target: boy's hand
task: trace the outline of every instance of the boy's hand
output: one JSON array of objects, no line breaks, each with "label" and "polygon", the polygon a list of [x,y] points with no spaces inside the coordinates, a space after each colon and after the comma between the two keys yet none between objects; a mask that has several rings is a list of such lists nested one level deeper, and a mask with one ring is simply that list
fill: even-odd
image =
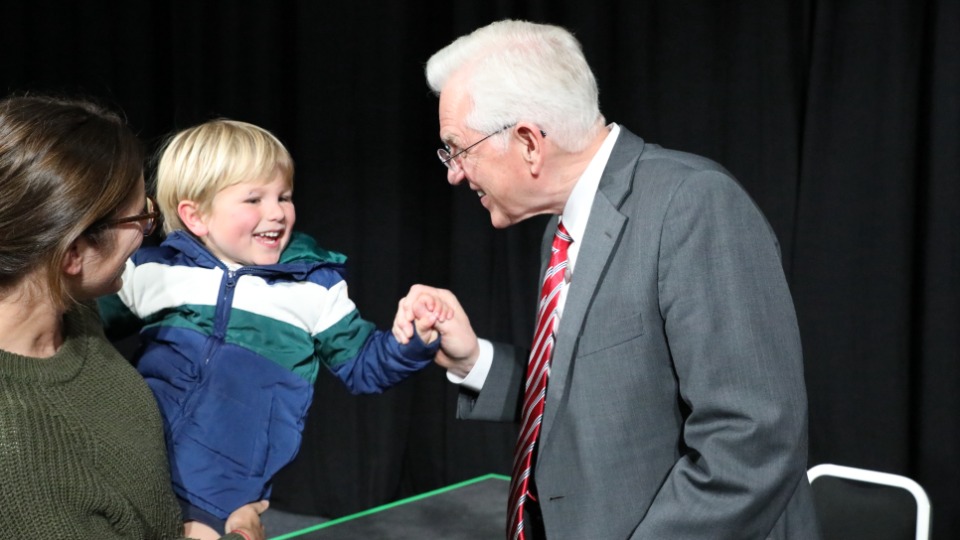
[{"label": "boy's hand", "polygon": [[435,325],[450,319],[453,315],[452,309],[444,303],[435,295],[424,293],[419,296],[411,307],[414,318],[414,328],[422,341],[427,344],[431,343],[440,337]]},{"label": "boy's hand", "polygon": [[442,311],[449,314],[445,319],[435,321],[433,330],[439,332],[441,344],[435,360],[438,365],[460,377],[464,377],[471,370],[480,354],[479,342],[467,316],[456,297],[448,290],[421,285],[413,285],[405,298],[400,300],[392,331],[400,343],[407,343],[416,329],[414,307],[424,295],[433,297],[435,301],[442,301],[444,307]]},{"label": "boy's hand", "polygon": [[437,338],[435,324],[449,320],[454,317],[453,306],[441,300],[440,290],[427,287],[414,285],[407,296],[400,300],[392,329],[394,335],[399,343],[407,345],[415,332],[419,333],[423,342],[428,344]]}]

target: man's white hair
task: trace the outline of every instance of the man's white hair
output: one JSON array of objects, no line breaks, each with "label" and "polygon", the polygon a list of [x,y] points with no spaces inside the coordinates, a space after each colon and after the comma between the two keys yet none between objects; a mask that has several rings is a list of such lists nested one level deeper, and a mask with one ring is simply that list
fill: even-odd
[{"label": "man's white hair", "polygon": [[474,105],[465,122],[468,127],[480,132],[491,133],[519,121],[535,122],[560,148],[575,152],[583,149],[605,123],[598,104],[598,89],[595,78],[583,54],[580,44],[570,32],[560,27],[515,20],[503,20],[488,25],[459,38],[432,56],[426,64],[426,75],[429,86],[438,95],[452,76],[463,73],[466,91]]}]

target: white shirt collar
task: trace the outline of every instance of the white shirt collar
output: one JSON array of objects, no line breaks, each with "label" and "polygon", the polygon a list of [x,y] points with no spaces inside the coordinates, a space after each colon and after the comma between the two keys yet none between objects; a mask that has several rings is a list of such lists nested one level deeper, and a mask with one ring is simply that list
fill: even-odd
[{"label": "white shirt collar", "polygon": [[561,219],[573,240],[568,252],[570,272],[572,272],[589,217],[599,183],[613,148],[620,132],[619,124],[612,123],[608,126],[609,132],[603,143],[591,160],[574,187],[565,205]]}]

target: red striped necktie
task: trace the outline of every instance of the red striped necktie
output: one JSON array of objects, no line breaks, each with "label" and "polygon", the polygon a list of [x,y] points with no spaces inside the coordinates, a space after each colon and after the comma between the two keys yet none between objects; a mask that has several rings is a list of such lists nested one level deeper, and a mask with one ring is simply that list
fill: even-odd
[{"label": "red striped necktie", "polygon": [[553,240],[551,257],[544,279],[538,310],[536,330],[528,363],[523,406],[521,414],[521,429],[514,453],[514,462],[508,502],[507,539],[525,540],[523,517],[523,507],[530,494],[529,490],[532,459],[540,428],[544,407],[547,381],[549,374],[556,327],[560,316],[558,302],[568,264],[568,249],[573,240],[561,222]]}]

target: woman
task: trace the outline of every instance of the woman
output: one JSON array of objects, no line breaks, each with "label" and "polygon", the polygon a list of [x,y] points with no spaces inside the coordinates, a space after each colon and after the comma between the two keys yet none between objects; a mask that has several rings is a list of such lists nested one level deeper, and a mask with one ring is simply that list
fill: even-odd
[{"label": "woman", "polygon": [[[92,299],[118,291],[125,262],[155,226],[158,213],[146,196],[142,173],[143,151],[137,139],[118,116],[88,102],[29,96],[0,100],[0,478],[0,527],[5,537],[166,539],[183,536],[179,508],[172,491],[159,412],[150,391],[138,373],[104,339]],[[226,539],[247,540],[264,538],[258,514],[267,508],[264,502],[245,506],[229,516]]]}]

